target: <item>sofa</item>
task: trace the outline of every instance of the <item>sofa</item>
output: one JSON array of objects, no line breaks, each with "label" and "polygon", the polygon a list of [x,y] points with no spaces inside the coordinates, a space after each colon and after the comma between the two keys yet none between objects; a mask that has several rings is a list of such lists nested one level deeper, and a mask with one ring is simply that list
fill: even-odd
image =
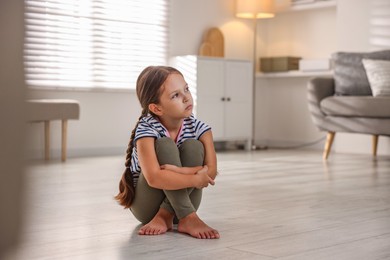
[{"label": "sofa", "polygon": [[333,73],[333,77],[320,77],[314,78],[309,81],[307,91],[308,105],[311,117],[314,124],[319,130],[327,132],[327,137],[322,158],[327,161],[336,132],[367,134],[372,135],[372,150],[373,156],[376,156],[379,136],[390,136],[390,50],[381,51],[361,53],[353,52],[339,52],[332,54]]}]

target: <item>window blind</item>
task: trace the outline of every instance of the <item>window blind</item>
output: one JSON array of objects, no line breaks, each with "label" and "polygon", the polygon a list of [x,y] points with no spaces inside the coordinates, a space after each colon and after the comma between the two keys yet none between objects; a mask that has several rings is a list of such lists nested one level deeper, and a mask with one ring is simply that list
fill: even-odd
[{"label": "window blind", "polygon": [[26,26],[25,47],[25,62],[26,80],[28,86],[48,87],[93,88],[109,88],[130,89],[135,88],[136,79],[144,67],[151,65],[163,65],[167,63],[168,13],[168,0],[34,0],[25,0],[25,22]]},{"label": "window blind", "polygon": [[370,28],[370,38],[369,40],[372,50],[377,50],[386,49],[390,48],[390,0],[375,0],[371,3],[372,7],[371,11]]}]

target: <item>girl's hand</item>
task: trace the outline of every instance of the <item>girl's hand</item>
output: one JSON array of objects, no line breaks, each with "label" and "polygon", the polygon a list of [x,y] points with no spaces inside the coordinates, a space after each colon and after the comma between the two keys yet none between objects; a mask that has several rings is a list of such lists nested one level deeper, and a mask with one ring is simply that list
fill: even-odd
[{"label": "girl's hand", "polygon": [[208,168],[209,167],[205,166],[195,174],[198,178],[199,182],[195,187],[199,189],[201,189],[207,187],[209,184],[214,185],[215,183],[215,181],[207,175]]},{"label": "girl's hand", "polygon": [[162,170],[168,170],[172,171],[177,172],[179,171],[179,167],[174,165],[166,164],[165,165],[161,165],[160,168]]}]

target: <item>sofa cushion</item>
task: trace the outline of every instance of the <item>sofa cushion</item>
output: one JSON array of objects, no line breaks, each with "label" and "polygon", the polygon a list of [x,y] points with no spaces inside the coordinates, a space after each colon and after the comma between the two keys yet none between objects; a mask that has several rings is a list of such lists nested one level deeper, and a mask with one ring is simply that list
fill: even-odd
[{"label": "sofa cushion", "polygon": [[376,97],[370,96],[331,96],[322,100],[320,104],[322,111],[327,115],[335,116],[358,117],[385,118],[390,118],[390,96],[380,96]]},{"label": "sofa cushion", "polygon": [[347,52],[338,52],[333,54],[332,57],[333,66],[335,83],[335,95],[350,95],[354,96],[359,95],[361,96],[366,95],[372,95],[370,85],[366,73],[364,66],[363,68],[362,60],[363,58],[368,59],[379,60],[390,60],[390,50],[386,50],[382,51],[372,52],[367,53]]},{"label": "sofa cushion", "polygon": [[363,59],[362,61],[369,81],[373,96],[390,96],[390,61],[383,60],[379,60]]}]

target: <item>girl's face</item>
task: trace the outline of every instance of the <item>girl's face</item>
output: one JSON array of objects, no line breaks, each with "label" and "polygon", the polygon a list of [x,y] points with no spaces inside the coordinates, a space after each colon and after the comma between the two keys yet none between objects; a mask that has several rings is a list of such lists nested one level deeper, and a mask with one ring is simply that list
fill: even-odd
[{"label": "girl's face", "polygon": [[182,75],[175,73],[170,74],[164,83],[161,88],[162,92],[160,97],[160,101],[158,105],[160,112],[158,115],[164,117],[174,119],[183,119],[187,117],[191,116],[193,108],[193,100],[189,88]]}]

